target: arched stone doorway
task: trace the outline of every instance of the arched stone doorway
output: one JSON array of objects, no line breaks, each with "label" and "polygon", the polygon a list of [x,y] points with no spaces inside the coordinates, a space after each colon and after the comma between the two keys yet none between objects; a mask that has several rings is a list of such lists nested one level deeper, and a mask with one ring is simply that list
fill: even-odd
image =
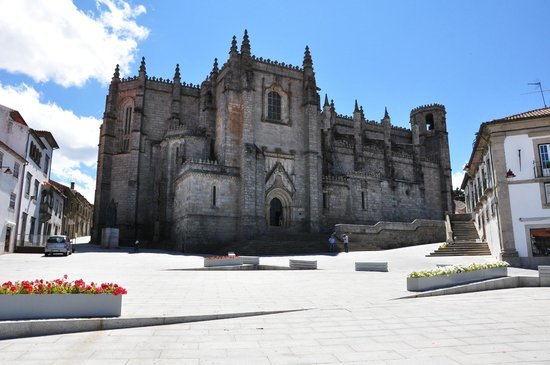
[{"label": "arched stone doorway", "polygon": [[280,200],[277,198],[273,198],[270,203],[270,207],[269,224],[271,226],[282,226],[284,221],[284,217],[282,204]]},{"label": "arched stone doorway", "polygon": [[279,188],[274,188],[267,193],[265,210],[266,214],[266,219],[268,227],[290,227],[293,219],[292,216],[292,199],[290,195],[286,190]]}]

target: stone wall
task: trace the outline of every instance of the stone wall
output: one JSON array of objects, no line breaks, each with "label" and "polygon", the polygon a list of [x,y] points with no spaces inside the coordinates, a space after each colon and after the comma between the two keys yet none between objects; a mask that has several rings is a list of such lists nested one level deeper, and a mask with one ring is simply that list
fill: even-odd
[{"label": "stone wall", "polygon": [[431,243],[444,242],[446,237],[444,221],[416,219],[412,223],[390,222],[379,222],[374,225],[364,225],[336,224],[335,231],[339,238],[346,232],[351,240],[349,246],[351,251],[390,249]]}]

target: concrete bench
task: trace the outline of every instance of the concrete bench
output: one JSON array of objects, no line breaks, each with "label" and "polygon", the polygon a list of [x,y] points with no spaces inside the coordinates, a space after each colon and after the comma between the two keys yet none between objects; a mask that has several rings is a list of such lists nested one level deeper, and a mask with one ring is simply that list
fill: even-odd
[{"label": "concrete bench", "polygon": [[241,257],[243,260],[243,264],[246,264],[259,265],[259,260],[261,259],[257,256],[241,256]]},{"label": "concrete bench", "polygon": [[538,266],[540,285],[542,287],[550,287],[550,266]]},{"label": "concrete bench", "polygon": [[289,267],[292,269],[305,269],[312,270],[317,269],[317,261],[309,260],[300,260],[290,259],[289,262]]},{"label": "concrete bench", "polygon": [[388,270],[388,263],[386,262],[355,262],[355,270],[358,271],[376,271],[387,272]]}]

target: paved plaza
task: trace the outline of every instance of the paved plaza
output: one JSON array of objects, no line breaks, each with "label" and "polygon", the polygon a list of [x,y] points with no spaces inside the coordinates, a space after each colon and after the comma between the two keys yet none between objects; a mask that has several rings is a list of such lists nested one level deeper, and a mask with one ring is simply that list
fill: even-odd
[{"label": "paved plaza", "polygon": [[[0,364],[347,364],[550,364],[550,288],[522,288],[413,299],[396,299],[412,293],[406,291],[406,275],[412,271],[447,264],[493,261],[492,257],[424,257],[438,246],[432,244],[386,251],[355,252],[328,255],[261,257],[261,265],[288,266],[289,258],[317,260],[319,271],[203,271],[188,270],[203,267],[203,257],[148,250],[134,253],[124,249],[105,251],[95,246],[79,245],[76,253],[68,257],[46,257],[35,254],[13,254],[0,256],[0,281],[42,278],[53,279],[67,274],[71,280],[83,278],[86,282],[116,282],[129,290],[123,299],[122,318],[168,317],[270,311],[298,310],[292,312],[170,325],[33,337],[0,341]],[[355,261],[388,261],[390,272],[355,272]],[[511,268],[508,275],[537,276],[535,271]]]}]

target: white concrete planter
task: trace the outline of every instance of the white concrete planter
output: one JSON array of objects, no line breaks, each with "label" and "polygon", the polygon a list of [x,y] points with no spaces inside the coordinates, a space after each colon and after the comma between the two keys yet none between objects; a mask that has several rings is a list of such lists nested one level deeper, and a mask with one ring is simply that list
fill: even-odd
[{"label": "white concrete planter", "polygon": [[236,257],[214,258],[204,258],[204,267],[229,266],[242,265],[243,261],[242,257],[240,257],[234,256]]},{"label": "white concrete planter", "polygon": [[117,317],[121,315],[122,295],[98,294],[19,294],[12,295],[6,294],[0,296],[0,320],[48,319],[57,318],[80,318],[103,317]]},{"label": "white concrete planter", "polygon": [[498,268],[492,268],[474,271],[465,272],[448,275],[440,275],[428,277],[412,278],[407,278],[407,291],[422,291],[441,288],[450,287],[467,283],[480,281],[507,276],[507,267],[500,267]]}]

